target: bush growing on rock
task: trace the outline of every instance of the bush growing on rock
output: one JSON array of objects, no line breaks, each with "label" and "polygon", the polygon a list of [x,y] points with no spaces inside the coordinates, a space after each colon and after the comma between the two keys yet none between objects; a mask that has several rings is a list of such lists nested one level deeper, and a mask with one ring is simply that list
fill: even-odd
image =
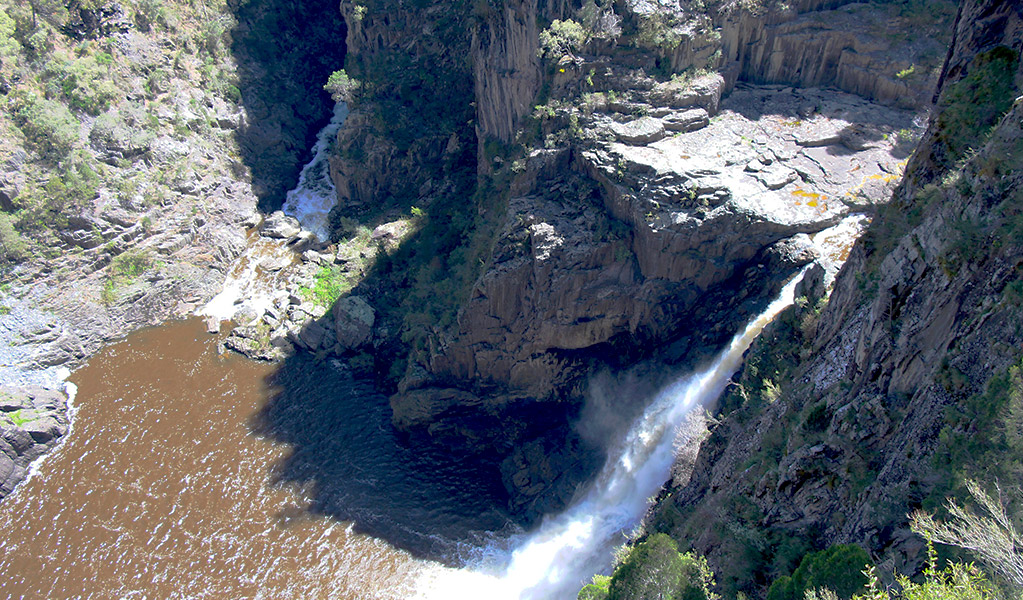
[{"label": "bush growing on rock", "polygon": [[330,93],[335,102],[351,102],[354,97],[354,94],[360,83],[349,76],[345,69],[341,69],[332,73],[323,89]]},{"label": "bush growing on rock", "polygon": [[[109,72],[111,55],[103,53],[71,59],[64,57],[56,57],[47,64],[43,72],[47,93],[51,97],[64,96],[72,108],[96,115],[107,109],[118,96],[118,90],[112,81]],[[99,57],[105,57],[101,64]]]},{"label": "bush growing on rock", "polygon": [[69,153],[79,138],[79,122],[64,105],[51,100],[38,98],[29,94],[21,103],[15,114],[15,123],[41,154],[53,160],[60,160]]},{"label": "bush growing on rock", "polygon": [[667,535],[659,533],[632,547],[610,578],[595,576],[594,582],[584,587],[578,595],[579,600],[645,600],[666,599],[689,600],[714,600],[718,596],[711,591],[713,576],[704,558],[691,552],[680,553],[676,542]]},{"label": "bush growing on rock", "polygon": [[836,544],[822,551],[810,553],[805,556],[792,576],[784,576],[776,580],[768,591],[767,600],[802,600],[806,591],[820,588],[828,588],[842,598],[848,598],[861,591],[869,582],[863,572],[871,563],[869,556],[862,548],[856,545]]},{"label": "bush growing on rock", "polygon": [[579,50],[587,40],[588,34],[580,24],[570,19],[563,20],[554,20],[549,28],[541,32],[539,38],[541,56],[556,60],[565,55]]},{"label": "bush growing on rock", "polygon": [[18,262],[28,257],[27,245],[14,226],[14,220],[11,215],[0,213],[0,264],[7,262]]}]

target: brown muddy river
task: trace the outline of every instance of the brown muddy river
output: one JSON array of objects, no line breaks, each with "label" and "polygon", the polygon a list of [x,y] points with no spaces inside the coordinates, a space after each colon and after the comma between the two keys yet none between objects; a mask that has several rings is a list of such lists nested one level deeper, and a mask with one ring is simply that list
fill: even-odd
[{"label": "brown muddy river", "polygon": [[409,597],[415,581],[438,560],[454,566],[507,525],[500,489],[476,468],[455,458],[416,451],[397,441],[388,421],[387,400],[366,383],[354,379],[339,367],[299,357],[276,367],[217,352],[217,341],[194,320],[141,331],[99,353],[70,378],[79,387],[73,429],[64,443],[15,494],[0,504],[0,587],[7,598],[333,598],[352,599]]}]

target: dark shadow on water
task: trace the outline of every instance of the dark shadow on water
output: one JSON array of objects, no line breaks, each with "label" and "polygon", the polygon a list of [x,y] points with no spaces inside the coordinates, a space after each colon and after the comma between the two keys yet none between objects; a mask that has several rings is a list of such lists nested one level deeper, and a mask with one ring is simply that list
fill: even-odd
[{"label": "dark shadow on water", "polygon": [[251,427],[257,433],[291,445],[294,451],[277,465],[271,475],[272,485],[310,485],[313,501],[309,511],[343,521],[353,521],[355,531],[380,538],[416,556],[456,566],[462,564],[460,550],[485,543],[491,532],[509,532],[513,527],[504,509],[508,499],[500,482],[494,478],[495,467],[434,445],[418,447],[403,442],[391,425],[388,399],[369,381],[357,379],[335,361],[323,361],[305,352],[285,360],[280,369],[266,380],[271,393],[265,408],[254,417]]},{"label": "dark shadow on water", "polygon": [[[340,363],[323,357],[329,346],[316,353],[301,352],[285,360],[267,382],[272,391],[265,407],[250,425],[256,434],[290,445],[293,451],[270,472],[271,485],[301,485],[311,496],[310,512],[353,524],[354,530],[383,540],[418,557],[459,565],[463,550],[516,528],[507,512],[508,498],[494,457],[484,458],[441,443],[426,444],[403,438],[392,426],[388,397],[371,380],[355,378],[344,364],[365,361],[369,354],[349,352]],[[287,191],[294,187],[318,132],[331,116],[333,103],[322,87],[331,73],[344,65],[346,29],[336,0],[229,0],[237,25],[231,30],[231,50],[239,65],[239,89],[248,120],[237,132],[243,162],[264,213],[280,208]],[[412,56],[397,46],[383,66],[404,76],[382,78],[403,94],[385,99],[395,118],[445,122],[447,127],[394,127],[412,138],[403,142],[428,164],[436,154],[438,189],[445,189],[445,199],[427,205],[413,193],[376,196],[358,212],[340,214],[370,231],[380,224],[409,214],[413,204],[430,210],[429,221],[397,250],[358,275],[359,283],[348,293],[366,298],[377,311],[378,326],[400,330],[411,282],[407,276],[437,257],[440,262],[463,243],[477,211],[465,209],[475,185],[475,133],[468,116],[473,88],[464,77],[431,96],[412,84],[439,71],[446,60],[463,64],[465,55],[438,45],[439,56]],[[402,359],[403,349],[374,349],[373,369],[359,371],[361,377],[379,376]],[[454,126],[464,141],[459,152],[445,153]],[[296,518],[292,513],[278,515],[282,527]]]},{"label": "dark shadow on water", "polygon": [[310,159],[310,151],[317,132],[329,121],[334,104],[323,88],[330,74],[343,66],[346,49],[345,44],[346,28],[336,0],[228,0],[236,22],[230,33],[230,50],[238,64],[238,86],[247,119],[236,131],[244,165],[250,174],[260,209],[266,212],[278,209],[283,202],[286,192],[294,186],[301,168]]}]

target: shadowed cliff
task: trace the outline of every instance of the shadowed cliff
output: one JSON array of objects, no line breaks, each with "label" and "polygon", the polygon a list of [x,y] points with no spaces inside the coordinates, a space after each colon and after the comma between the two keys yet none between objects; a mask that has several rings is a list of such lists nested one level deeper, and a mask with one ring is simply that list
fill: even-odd
[{"label": "shadowed cliff", "polygon": [[294,187],[303,164],[309,160],[311,148],[316,134],[330,118],[334,103],[323,87],[332,72],[344,65],[346,27],[336,2],[329,0],[273,1],[231,0],[230,5],[235,21],[230,33],[230,50],[237,63],[237,84],[246,120],[235,131],[242,155],[239,175],[248,173],[261,210],[269,212],[280,208],[286,192]]}]

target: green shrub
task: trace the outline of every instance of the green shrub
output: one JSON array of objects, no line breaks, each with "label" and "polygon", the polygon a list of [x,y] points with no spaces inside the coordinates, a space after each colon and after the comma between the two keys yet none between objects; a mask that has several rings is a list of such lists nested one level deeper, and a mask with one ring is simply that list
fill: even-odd
[{"label": "green shrub", "polygon": [[16,60],[17,56],[20,51],[20,45],[15,38],[16,26],[15,21],[4,11],[0,9],[0,64],[7,64]]},{"label": "green shrub", "polygon": [[808,554],[803,558],[799,566],[791,576],[783,576],[773,582],[768,592],[767,600],[802,600],[806,591],[820,588],[827,588],[833,591],[841,598],[848,598],[861,591],[869,583],[862,571],[871,564],[869,556],[862,548],[856,545],[837,544],[821,551]]},{"label": "green shrub", "polygon": [[129,284],[135,281],[139,276],[152,269],[161,267],[159,263],[148,250],[132,250],[115,257],[108,268],[107,274],[100,292],[100,298],[102,303],[108,306],[115,303],[119,296],[118,288],[123,284]]},{"label": "green shrub", "polygon": [[135,22],[141,31],[148,32],[155,24],[161,24],[166,27],[166,10],[159,0],[139,0],[135,3],[134,18]]},{"label": "green shrub", "polygon": [[986,140],[992,129],[1011,106],[1016,96],[1015,74],[1019,60],[1019,54],[1010,48],[999,46],[987,52],[978,54],[969,66],[968,74],[942,94],[938,108],[939,137],[945,144],[948,150],[948,167],[965,156],[972,149],[979,148]]},{"label": "green shrub", "polygon": [[[927,539],[929,543],[937,542],[970,550],[992,570],[1007,581],[1019,591],[1023,591],[1023,536],[1017,530],[1001,498],[988,494],[976,481],[968,480],[966,485],[974,503],[983,509],[981,514],[959,504],[952,498],[947,499],[946,507],[950,517],[946,520],[938,520],[932,515],[919,511],[911,515],[911,529]],[[1017,402],[1023,402],[1023,390],[1017,388]],[[1017,385],[1023,386],[1018,369],[1014,374],[1017,379]]]},{"label": "green shrub", "polygon": [[638,25],[638,32],[636,36],[635,43],[641,47],[668,52],[674,51],[681,44],[682,36],[675,28],[672,17],[660,12],[656,12],[641,18]]},{"label": "green shrub", "polygon": [[67,156],[79,138],[79,122],[63,104],[50,100],[29,96],[15,113],[15,122],[26,136],[31,144],[35,146],[41,154],[52,160],[59,160]]},{"label": "green shrub", "polygon": [[111,264],[111,272],[116,276],[123,278],[128,281],[131,281],[157,265],[157,262],[148,251],[128,251],[116,257]]},{"label": "green shrub", "polygon": [[[890,587],[882,586],[871,567],[866,572],[869,577],[869,587],[864,593],[853,596],[852,600],[998,600],[999,596],[991,585],[972,564],[950,563],[944,570],[938,571],[936,567],[936,557],[931,550],[928,565],[924,572],[923,581],[916,582],[903,575],[896,576],[896,586]],[[838,600],[839,596],[830,590],[810,590],[806,596],[806,600]]]},{"label": "green shrub", "polygon": [[325,265],[318,270],[314,277],[314,282],[312,288],[303,288],[299,293],[304,299],[324,308],[330,308],[341,295],[351,290],[353,285],[349,275],[339,265]]},{"label": "green shrub", "polygon": [[[96,56],[89,55],[69,60],[55,58],[46,65],[43,74],[49,96],[63,96],[71,107],[95,115],[107,109],[119,95],[118,89],[111,80],[109,66],[112,61],[110,55],[102,53]],[[97,56],[103,57],[104,63],[97,62]]]},{"label": "green shrub", "polygon": [[541,56],[556,60],[565,55],[579,50],[584,45],[588,38],[588,34],[580,24],[570,19],[563,20],[554,20],[549,28],[541,32],[539,38]]},{"label": "green shrub", "polygon": [[593,576],[592,582],[584,586],[580,591],[576,600],[605,600],[608,596],[611,577],[597,574]]},{"label": "green shrub", "polygon": [[[680,553],[675,541],[663,533],[659,533],[634,546],[615,570],[608,584],[607,600],[652,600],[664,598],[683,600],[708,600],[716,597],[711,591],[713,576],[704,558],[691,553]],[[599,600],[601,585],[596,582],[586,591],[595,599]]]},{"label": "green shrub", "polygon": [[332,73],[329,77],[327,82],[324,86],[324,90],[330,93],[335,102],[352,102],[355,92],[359,86],[359,82],[349,76],[345,69],[341,69]]},{"label": "green shrub", "polygon": [[4,213],[0,213],[0,263],[9,262],[18,262],[28,257],[28,247],[26,243],[14,226],[14,220],[12,216]]}]

